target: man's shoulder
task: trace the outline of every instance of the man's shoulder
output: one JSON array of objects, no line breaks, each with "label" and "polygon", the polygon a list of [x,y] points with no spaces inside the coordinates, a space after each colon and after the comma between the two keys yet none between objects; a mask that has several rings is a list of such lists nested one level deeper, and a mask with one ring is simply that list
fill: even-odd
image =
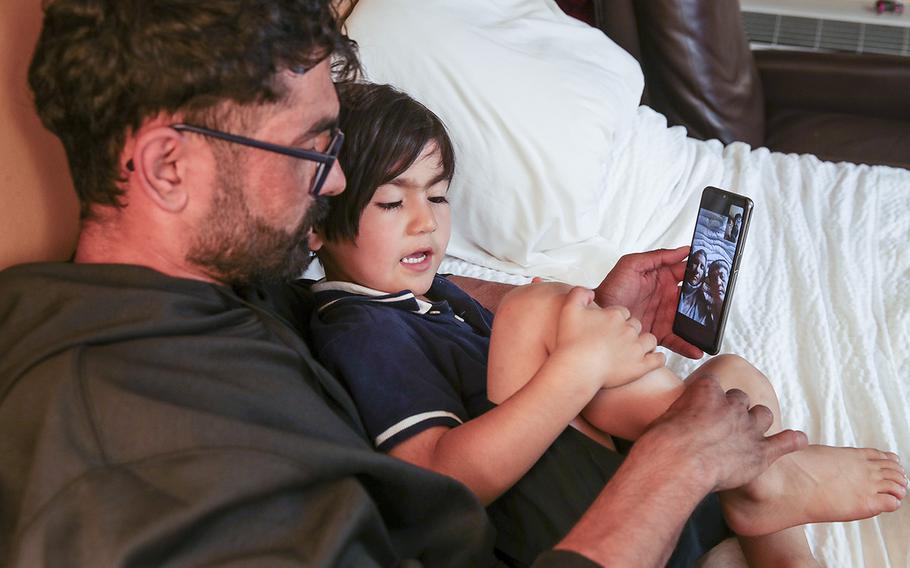
[{"label": "man's shoulder", "polygon": [[54,292],[57,286],[65,283],[81,270],[80,266],[67,262],[46,262],[42,263],[35,263],[21,264],[8,267],[0,271],[0,303],[9,305],[11,295],[33,297],[39,297]]},{"label": "man's shoulder", "polygon": [[62,354],[78,354],[78,364],[69,371],[83,373],[86,383],[111,394],[123,388],[151,389],[177,398],[192,376],[195,390],[207,385],[217,388],[231,382],[253,381],[266,370],[271,381],[300,382],[301,360],[316,376],[320,371],[298,333],[284,321],[236,296],[231,290],[207,283],[174,278],[139,267],[62,265],[23,267],[5,275],[4,294],[0,294],[0,353],[0,384],[15,381],[28,370]]}]

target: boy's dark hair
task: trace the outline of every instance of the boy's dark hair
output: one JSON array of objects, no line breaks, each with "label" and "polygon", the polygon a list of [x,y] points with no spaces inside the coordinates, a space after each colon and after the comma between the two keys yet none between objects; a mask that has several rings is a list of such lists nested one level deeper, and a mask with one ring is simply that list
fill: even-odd
[{"label": "boy's dark hair", "polygon": [[241,105],[277,102],[285,95],[275,74],[283,70],[306,70],[332,54],[338,56],[335,67],[342,76],[353,77],[358,70],[354,44],[338,31],[328,0],[56,0],[46,4],[44,24],[28,74],[38,113],[46,127],[60,138],[66,151],[83,218],[90,217],[93,204],[121,207],[122,192],[115,184],[122,179],[119,161],[127,133],[138,129],[144,120],[159,113],[184,113],[184,120],[217,129],[236,122],[237,114],[222,103],[229,102]]},{"label": "boy's dark hair", "polygon": [[319,228],[324,239],[331,241],[355,239],[358,233],[360,216],[378,187],[391,181],[406,171],[416,160],[427,143],[435,142],[440,155],[444,178],[450,180],[454,174],[455,162],[453,147],[442,121],[430,110],[404,93],[388,85],[348,82],[337,85],[341,107],[339,126],[345,134],[345,142],[338,159],[347,179],[345,192],[330,199],[330,211]]}]

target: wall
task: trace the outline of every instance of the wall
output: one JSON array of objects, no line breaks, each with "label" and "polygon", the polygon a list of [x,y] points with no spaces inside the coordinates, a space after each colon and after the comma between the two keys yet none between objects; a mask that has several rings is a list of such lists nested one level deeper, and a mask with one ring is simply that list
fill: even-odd
[{"label": "wall", "polygon": [[71,255],[78,232],[78,207],[62,146],[56,138],[42,127],[34,111],[26,81],[27,69],[41,25],[41,0],[1,0],[0,5],[0,236],[0,268],[21,262],[66,259]]}]

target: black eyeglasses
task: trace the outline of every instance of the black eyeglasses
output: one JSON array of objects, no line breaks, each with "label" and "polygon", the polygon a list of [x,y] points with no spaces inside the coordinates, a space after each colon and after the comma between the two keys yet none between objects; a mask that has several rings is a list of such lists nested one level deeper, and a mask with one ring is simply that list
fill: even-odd
[{"label": "black eyeglasses", "polygon": [[344,141],[344,133],[339,129],[335,128],[332,132],[332,136],[324,152],[306,150],[265,142],[242,136],[227,133],[203,127],[186,124],[174,124],[170,127],[179,131],[191,132],[237,144],[272,152],[300,159],[318,162],[319,166],[313,179],[313,183],[310,189],[310,195],[318,196],[336,160]]}]

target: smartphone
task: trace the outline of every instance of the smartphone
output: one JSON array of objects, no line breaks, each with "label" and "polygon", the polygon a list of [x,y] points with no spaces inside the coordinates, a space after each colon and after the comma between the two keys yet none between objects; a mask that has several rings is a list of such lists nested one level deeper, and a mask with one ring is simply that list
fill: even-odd
[{"label": "smartphone", "polygon": [[752,214],[753,202],[744,196],[710,186],[703,189],[690,251],[673,326],[673,333],[713,356],[719,352],[740,263]]}]

